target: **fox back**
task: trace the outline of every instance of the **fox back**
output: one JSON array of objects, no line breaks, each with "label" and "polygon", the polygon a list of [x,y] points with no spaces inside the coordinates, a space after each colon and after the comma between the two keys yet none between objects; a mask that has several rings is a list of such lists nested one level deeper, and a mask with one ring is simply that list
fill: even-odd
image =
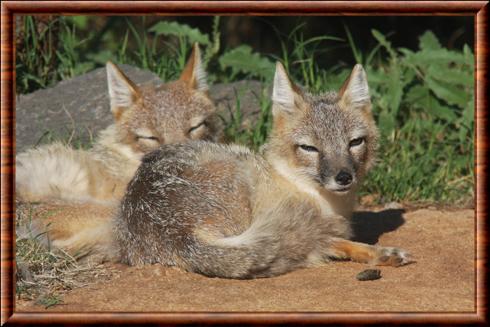
[{"label": "fox back", "polygon": [[377,141],[377,132],[372,115],[366,76],[361,66],[357,65],[340,91],[315,96],[305,92],[290,81],[282,65],[278,64],[274,80],[273,97],[273,130],[261,154],[255,154],[244,147],[219,145],[201,141],[177,145],[167,145],[147,155],[129,185],[114,223],[115,239],[121,260],[131,265],[153,263],[178,266],[184,269],[212,276],[231,278],[251,278],[272,276],[296,269],[326,262],[331,257],[343,258],[349,256],[365,261],[376,260],[383,251],[345,240],[351,236],[349,221],[355,202],[355,190],[373,163]]}]

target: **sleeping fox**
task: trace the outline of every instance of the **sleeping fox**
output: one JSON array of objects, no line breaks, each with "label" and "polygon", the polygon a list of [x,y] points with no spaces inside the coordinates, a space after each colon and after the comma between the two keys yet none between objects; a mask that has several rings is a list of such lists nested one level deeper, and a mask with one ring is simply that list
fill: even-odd
[{"label": "sleeping fox", "polygon": [[207,94],[206,74],[201,61],[199,47],[195,44],[190,58],[179,80],[167,83],[157,87],[139,87],[129,80],[119,68],[109,61],[106,66],[111,110],[114,118],[114,123],[101,132],[93,148],[87,150],[71,148],[60,143],[51,144],[32,149],[18,155],[16,159],[16,191],[18,199],[28,202],[41,202],[53,200],[104,202],[120,199],[124,193],[125,188],[140,163],[142,156],[163,144],[177,143],[201,139],[216,140],[220,132],[219,121],[215,113],[216,108]]},{"label": "sleeping fox", "polygon": [[[47,230],[46,237],[53,240],[52,245],[71,251],[63,246],[84,235],[94,235],[94,230],[104,227],[114,214],[118,204],[144,155],[162,145],[198,140],[206,140],[217,141],[221,140],[222,128],[213,103],[209,98],[205,72],[201,59],[199,47],[195,43],[190,57],[179,79],[159,86],[138,87],[115,65],[110,62],[106,65],[110,106],[114,119],[114,123],[101,132],[94,146],[90,150],[75,149],[60,143],[51,144],[32,149],[18,155],[16,159],[16,196],[22,202],[41,202],[38,213],[29,228],[40,234]],[[76,257],[83,256],[81,252],[70,253]]]}]

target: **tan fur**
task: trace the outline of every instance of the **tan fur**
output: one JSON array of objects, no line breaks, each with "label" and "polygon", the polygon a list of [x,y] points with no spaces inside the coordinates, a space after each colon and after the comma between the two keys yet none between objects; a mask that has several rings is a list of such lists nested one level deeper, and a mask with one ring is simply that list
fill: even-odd
[{"label": "tan fur", "polygon": [[341,93],[314,95],[305,92],[290,81],[282,65],[278,64],[274,80],[273,101],[273,129],[260,154],[238,145],[224,145],[200,141],[165,145],[143,157],[142,162],[128,186],[115,219],[99,228],[98,235],[106,233],[102,244],[95,242],[84,233],[67,245],[72,252],[83,248],[85,253],[94,253],[132,265],[161,263],[210,276],[230,278],[254,278],[275,276],[300,268],[323,264],[332,258],[349,259],[372,264],[405,265],[411,260],[405,250],[357,243],[348,240],[351,236],[350,220],[356,200],[355,192],[367,172],[374,162],[377,140],[377,131],[371,114],[366,77],[362,67],[356,66]]},{"label": "tan fur", "polygon": [[114,248],[121,261],[133,265],[158,263],[176,266],[206,275],[230,278],[253,278],[273,276],[303,267],[314,266],[324,263],[331,258],[346,258],[365,263],[398,266],[411,262],[407,252],[400,249],[368,245],[349,241],[351,231],[349,222],[355,203],[355,191],[373,163],[377,144],[377,131],[370,113],[370,102],[366,77],[363,68],[357,65],[339,93],[312,95],[303,91],[289,80],[282,65],[278,64],[274,80],[273,99],[273,130],[260,156],[241,146],[226,146],[204,142],[193,142],[177,145],[167,145],[144,157],[141,165],[129,185],[114,223]]},{"label": "tan fur", "polygon": [[[108,88],[114,123],[101,132],[92,148],[88,150],[74,148],[58,143],[38,147],[19,154],[16,158],[16,195],[19,200],[27,202],[41,202],[50,203],[64,201],[72,205],[74,213],[80,214],[82,218],[78,219],[76,214],[67,215],[65,219],[58,217],[61,223],[52,224],[50,231],[55,238],[70,238],[79,230],[88,229],[100,225],[99,217],[93,216],[97,222],[85,227],[84,220],[88,223],[90,215],[85,214],[82,207],[95,204],[112,208],[123,196],[127,185],[139,165],[144,154],[153,150],[162,144],[169,144],[204,139],[217,141],[222,135],[214,105],[208,96],[204,69],[201,62],[199,48],[196,43],[185,70],[179,80],[170,82],[157,87],[149,85],[142,87],[137,86],[112,63],[107,63]],[[108,220],[110,216],[103,206],[99,215]],[[60,243],[67,247],[69,242]]]},{"label": "tan fur", "polygon": [[116,129],[114,125],[103,131],[97,144],[90,150],[74,149],[58,143],[32,149],[18,155],[16,159],[16,192],[18,199],[28,202],[37,202],[61,200],[104,203],[120,199],[124,193],[127,183],[134,173],[140,162],[141,154],[130,151],[127,145],[119,144],[116,140]]},{"label": "tan fur", "polygon": [[106,255],[115,251],[109,248],[114,244],[106,236],[110,231],[110,226],[108,223],[113,216],[117,208],[117,205],[101,205],[88,202],[79,204],[55,202],[39,204],[33,207],[32,216],[36,218],[31,223],[29,230],[34,231],[38,239],[55,249],[61,249],[72,256],[77,259],[86,259],[99,262],[112,259]]},{"label": "tan fur", "polygon": [[400,266],[410,262],[409,254],[403,250],[401,250],[396,248],[375,246],[343,239],[333,239],[331,244],[330,251],[333,257],[344,259],[350,259],[355,262],[375,264],[375,265],[396,266]]}]

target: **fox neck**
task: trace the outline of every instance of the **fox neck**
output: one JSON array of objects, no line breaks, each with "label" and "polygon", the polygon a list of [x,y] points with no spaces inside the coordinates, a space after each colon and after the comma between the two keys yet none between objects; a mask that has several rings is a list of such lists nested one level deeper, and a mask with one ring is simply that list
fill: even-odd
[{"label": "fox neck", "polygon": [[115,124],[109,126],[101,132],[93,150],[96,153],[100,154],[100,158],[107,158],[110,160],[104,160],[106,165],[110,165],[112,170],[117,169],[122,169],[122,171],[132,175],[141,162],[142,155],[144,154],[134,151],[131,146],[120,141],[121,138],[118,132]]},{"label": "fox neck", "polygon": [[288,164],[285,159],[273,159],[269,158],[268,161],[276,173],[287,182],[289,192],[291,186],[293,186],[296,191],[306,196],[319,207],[321,214],[325,217],[333,214],[340,215],[346,218],[351,218],[356,199],[355,188],[353,188],[345,194],[339,195],[333,193],[320,186],[316,185],[299,174],[292,168]]}]

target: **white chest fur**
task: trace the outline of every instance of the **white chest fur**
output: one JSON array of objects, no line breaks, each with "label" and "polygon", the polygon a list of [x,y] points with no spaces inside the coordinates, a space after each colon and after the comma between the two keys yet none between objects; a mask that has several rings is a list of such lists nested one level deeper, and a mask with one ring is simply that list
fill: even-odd
[{"label": "white chest fur", "polygon": [[321,191],[311,182],[307,180],[288,166],[286,162],[279,160],[275,160],[271,164],[279,174],[296,187],[298,191],[306,194],[320,209],[323,217],[327,217],[333,214],[337,214],[349,218],[352,212],[355,198],[353,193],[354,191],[341,195],[336,195],[327,191]]}]

